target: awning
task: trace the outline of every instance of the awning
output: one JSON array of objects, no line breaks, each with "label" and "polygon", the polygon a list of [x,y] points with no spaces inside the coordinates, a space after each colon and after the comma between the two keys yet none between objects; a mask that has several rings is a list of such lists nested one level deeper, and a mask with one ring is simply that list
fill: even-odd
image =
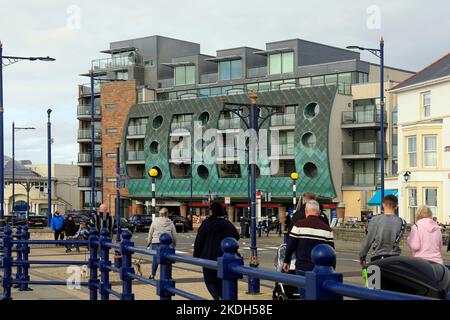
[{"label": "awning", "polygon": [[[368,206],[380,206],[382,201],[381,196],[381,189],[377,189],[377,190],[373,196],[368,203]],[[396,189],[393,189],[389,190],[384,190],[384,195],[393,195],[397,197],[398,197],[398,190]]]}]

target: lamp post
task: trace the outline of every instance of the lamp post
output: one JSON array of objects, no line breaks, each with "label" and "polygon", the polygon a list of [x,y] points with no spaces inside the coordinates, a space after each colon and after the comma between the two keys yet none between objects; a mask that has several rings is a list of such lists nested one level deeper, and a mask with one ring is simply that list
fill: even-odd
[{"label": "lamp post", "polygon": [[382,36],[379,44],[379,48],[368,48],[357,46],[347,46],[347,49],[354,49],[362,51],[367,51],[371,53],[380,59],[380,132],[380,138],[381,142],[380,149],[381,157],[380,161],[381,181],[381,199],[385,198],[384,197],[385,191],[385,184],[384,180],[385,172],[385,139],[384,116],[384,108],[385,104],[384,97],[384,40]]},{"label": "lamp post", "polygon": [[152,198],[151,204],[152,208],[152,221],[153,219],[155,214],[156,202],[156,178],[158,175],[158,170],[157,170],[154,168],[153,168],[149,170],[148,173],[151,178],[151,182]]},{"label": "lamp post", "polygon": [[[231,112],[239,117],[249,131],[249,141],[248,152],[249,156],[250,188],[251,231],[251,248],[250,267],[258,267],[259,264],[257,255],[256,236],[256,157],[257,148],[256,148],[258,132],[266,120],[270,118],[275,114],[279,114],[283,113],[286,106],[285,104],[275,105],[257,105],[257,96],[256,91],[254,91],[250,96],[250,103],[235,103],[225,102],[225,98],[221,96],[222,104],[222,108],[221,112]],[[252,277],[248,277],[248,294],[256,294],[260,293],[260,284],[259,279]],[[260,110],[266,110],[267,114],[262,116],[261,117]]]},{"label": "lamp post", "polygon": [[[12,125],[12,210],[14,213],[15,195],[15,131],[22,130],[33,130],[36,128],[32,127],[17,127],[15,126],[15,122],[13,120]],[[26,217],[28,222],[28,215],[29,209],[27,206],[27,213]]]},{"label": "lamp post", "polygon": [[[297,204],[296,185],[296,181],[298,180],[299,176],[297,172],[292,172],[290,175],[290,177],[292,181],[292,197],[293,209],[295,212]],[[284,242],[287,243],[288,239],[288,230],[285,229],[284,232]]]},{"label": "lamp post", "polygon": [[47,189],[48,193],[48,204],[47,219],[47,223],[49,227],[50,225],[52,215],[51,210],[52,201],[51,174],[51,146],[52,142],[51,133],[51,118],[50,118],[52,110],[48,108],[47,113],[48,117],[47,128],[47,154],[48,162],[47,160],[48,172],[48,179],[47,183],[48,183]]},{"label": "lamp post", "polygon": [[[29,57],[7,56],[3,56],[3,46],[0,40],[0,137],[0,184],[4,186],[5,183],[4,176],[4,117],[3,94],[3,67],[5,67],[24,60],[33,61],[54,61],[55,59],[48,56],[46,57]],[[4,187],[0,189],[0,227],[4,227]]]},{"label": "lamp post", "polygon": [[[120,143],[117,143],[116,150],[116,211],[116,243],[120,243],[121,239],[120,220],[120,185],[123,181],[120,181]],[[121,266],[121,262],[120,251],[116,249],[115,256],[115,266],[118,268],[122,267]]]}]

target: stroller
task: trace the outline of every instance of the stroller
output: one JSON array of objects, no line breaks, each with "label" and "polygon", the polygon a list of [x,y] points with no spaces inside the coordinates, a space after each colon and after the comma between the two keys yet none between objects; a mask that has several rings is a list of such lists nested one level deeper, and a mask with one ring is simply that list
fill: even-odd
[{"label": "stroller", "polygon": [[[275,300],[297,300],[300,298],[299,294],[299,290],[297,287],[276,282],[273,290],[272,299]],[[275,261],[275,267],[277,272],[284,272],[282,269],[284,259],[287,245],[283,243],[277,250]],[[291,262],[289,273],[291,274],[295,274],[295,256],[293,255]]]}]

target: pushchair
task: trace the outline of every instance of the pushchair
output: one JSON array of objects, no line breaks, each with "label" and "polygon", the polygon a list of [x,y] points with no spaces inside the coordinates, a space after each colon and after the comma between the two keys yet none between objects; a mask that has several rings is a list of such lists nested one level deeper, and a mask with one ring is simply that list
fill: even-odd
[{"label": "pushchair", "polygon": [[[276,282],[273,290],[272,299],[275,300],[295,300],[300,299],[299,291],[298,287],[297,287]],[[284,272],[282,268],[286,250],[287,245],[283,243],[277,250],[275,261],[275,267],[277,272]],[[295,253],[292,257],[289,274],[295,274]]]}]

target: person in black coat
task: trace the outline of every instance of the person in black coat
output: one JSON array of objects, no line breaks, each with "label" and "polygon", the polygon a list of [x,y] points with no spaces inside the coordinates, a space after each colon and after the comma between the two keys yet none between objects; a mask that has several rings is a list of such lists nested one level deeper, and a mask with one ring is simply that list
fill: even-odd
[{"label": "person in black coat", "polygon": [[[232,223],[225,219],[225,215],[223,207],[218,203],[213,203],[211,206],[211,216],[203,222],[199,229],[195,240],[193,257],[207,259],[216,261],[218,257],[222,257],[223,253],[221,247],[221,243],[226,237],[232,237],[239,241],[239,234],[238,232]],[[203,268],[203,272],[205,284],[212,297],[216,300],[222,299],[222,284],[221,279],[218,278],[217,271]]]},{"label": "person in black coat", "polygon": [[[68,240],[74,237],[78,230],[73,216],[71,215],[70,215],[64,220],[62,228],[63,226],[63,229],[62,230]],[[71,251],[71,245],[67,245],[66,248],[66,253]]]}]

